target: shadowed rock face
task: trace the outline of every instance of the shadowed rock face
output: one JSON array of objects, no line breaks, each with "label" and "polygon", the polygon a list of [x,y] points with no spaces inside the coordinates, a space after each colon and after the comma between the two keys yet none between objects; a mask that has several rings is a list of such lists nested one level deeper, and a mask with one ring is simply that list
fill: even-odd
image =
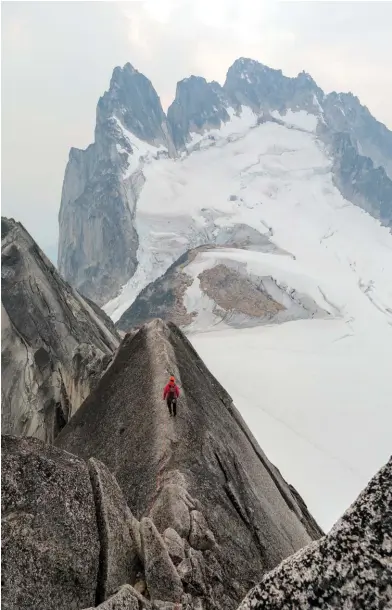
[{"label": "shadowed rock face", "polygon": [[22,225],[11,219],[2,218],[2,433],[33,436],[49,441],[53,439],[86,397],[108,363],[120,341],[111,320],[94,304],[85,300],[64,281]]},{"label": "shadowed rock face", "polygon": [[392,133],[388,128],[373,117],[366,106],[361,105],[359,99],[351,93],[342,93],[332,92],[326,96],[323,105],[325,119],[329,129],[336,133],[349,135],[353,141],[360,144],[360,153],[365,156],[371,159],[375,168],[382,166],[385,170],[390,179],[392,179]]},{"label": "shadowed rock face", "polygon": [[370,158],[359,155],[348,133],[337,133],[332,140],[331,147],[334,157],[333,169],[336,183],[343,195],[349,200],[355,203],[367,211],[374,217],[379,219],[383,225],[392,227],[392,182],[383,167],[376,167]]},{"label": "shadowed rock face", "polygon": [[[85,459],[93,456],[104,462],[117,478],[130,508],[136,519],[151,518],[154,527],[143,521],[137,533],[143,539],[154,539],[156,548],[160,548],[173,529],[184,544],[185,556],[181,561],[180,550],[172,551],[184,592],[194,601],[200,598],[205,608],[233,608],[263,573],[322,533],[303,503],[299,503],[287,484],[262,452],[224,390],[206,368],[188,341],[174,325],[154,319],[135,335],[125,337],[113,363],[89,397],[56,439],[56,445]],[[176,419],[170,419],[166,405],[162,400],[162,389],[170,373],[176,374],[182,390]],[[174,603],[178,596],[178,581],[168,563],[167,556],[163,553],[160,565],[151,568],[153,574],[173,573],[160,599]]]},{"label": "shadowed rock face", "polygon": [[260,584],[254,588],[240,606],[238,610],[304,610],[312,607],[322,610],[340,610],[344,608],[374,610],[392,608],[392,457],[371,481],[356,501],[348,510],[327,536],[301,550],[264,577]]},{"label": "shadowed rock face", "polygon": [[222,122],[227,122],[230,118],[226,108],[229,105],[227,97],[222,87],[216,82],[208,83],[204,78],[192,76],[190,78],[180,81],[177,85],[175,100],[168,109],[168,120],[171,126],[176,146],[180,149],[184,147],[189,138],[190,132],[196,132],[203,129],[208,125],[211,128],[219,128]]},{"label": "shadowed rock face", "polygon": [[127,174],[129,162],[138,157],[138,149],[134,149],[124,134],[124,129],[143,141],[153,145],[164,147],[169,155],[174,155],[174,147],[169,127],[158,96],[150,81],[128,63],[122,68],[116,67],[113,73],[109,89],[98,101],[94,143],[85,150],[71,149],[63,183],[59,220],[59,250],[58,263],[61,274],[84,295],[94,299],[100,306],[116,294],[124,283],[134,274],[137,265],[136,254],[138,246],[138,237],[133,223],[136,202],[145,180],[141,168]]}]

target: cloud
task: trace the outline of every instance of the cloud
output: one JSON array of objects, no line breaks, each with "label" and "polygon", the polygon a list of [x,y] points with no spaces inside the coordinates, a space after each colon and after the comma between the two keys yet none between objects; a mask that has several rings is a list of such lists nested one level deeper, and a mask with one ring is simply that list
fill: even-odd
[{"label": "cloud", "polygon": [[165,108],[173,101],[177,81],[193,74],[223,83],[228,67],[240,56],[252,57],[293,77],[305,69],[325,91],[340,90],[354,92],[377,118],[392,127],[392,69],[390,71],[392,2],[283,2],[251,0],[145,0],[133,2],[7,2],[2,4],[2,162],[2,212],[23,221],[41,245],[49,248],[57,241],[57,219],[64,173],[70,146],[85,147],[93,140],[96,102],[108,86],[113,68],[129,61],[152,81]]}]

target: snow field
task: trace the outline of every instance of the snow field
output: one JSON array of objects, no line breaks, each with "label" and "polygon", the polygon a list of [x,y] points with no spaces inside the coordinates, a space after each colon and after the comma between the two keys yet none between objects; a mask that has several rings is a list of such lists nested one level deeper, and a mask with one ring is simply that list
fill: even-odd
[{"label": "snow field", "polygon": [[355,499],[378,469],[388,460],[391,453],[392,405],[392,392],[390,380],[392,356],[392,331],[387,338],[379,334],[374,336],[352,335],[342,320],[302,320],[275,326],[236,330],[223,330],[190,335],[190,340],[211,371],[228,391],[267,456],[303,497],[311,513],[326,532]]}]

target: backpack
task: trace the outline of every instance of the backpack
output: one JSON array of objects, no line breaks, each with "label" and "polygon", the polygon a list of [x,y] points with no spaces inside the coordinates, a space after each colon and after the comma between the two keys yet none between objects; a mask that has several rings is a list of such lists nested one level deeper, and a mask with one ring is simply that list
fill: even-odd
[{"label": "backpack", "polygon": [[172,398],[176,398],[177,397],[176,390],[176,384],[171,385],[170,383],[169,386],[168,396]]}]

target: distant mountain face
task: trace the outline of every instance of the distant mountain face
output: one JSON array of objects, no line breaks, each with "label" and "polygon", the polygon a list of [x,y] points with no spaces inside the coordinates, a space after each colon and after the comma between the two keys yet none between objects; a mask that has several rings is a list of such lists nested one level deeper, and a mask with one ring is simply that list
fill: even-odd
[{"label": "distant mountain face", "polygon": [[51,443],[59,431],[75,412],[97,382],[110,360],[119,343],[119,337],[109,318],[93,303],[83,298],[62,279],[57,271],[24,228],[12,219],[2,218],[2,429],[5,434],[34,436]]},{"label": "distant mountain face", "polygon": [[136,202],[145,178],[138,167],[138,156],[150,150],[156,153],[159,149],[165,154],[173,155],[175,151],[169,127],[158,97],[149,80],[127,64],[123,69],[115,68],[109,90],[98,102],[94,143],[85,150],[71,149],[64,180],[59,220],[60,231],[58,265],[63,276],[87,296],[92,297],[99,303],[106,302],[135,271],[138,236],[133,223]]},{"label": "distant mountain face", "polygon": [[[392,133],[369,113],[352,94],[325,94],[308,74],[303,72],[293,79],[254,60],[241,58],[230,67],[223,85],[193,76],[178,83],[175,99],[165,116],[158,96],[150,81],[129,64],[114,70],[109,90],[99,99],[94,143],[84,151],[72,149],[65,174],[60,212],[59,268],[64,277],[84,294],[102,304],[118,296],[123,286],[133,280],[132,298],[154,278],[144,263],[147,235],[151,254],[151,233],[157,237],[152,249],[157,260],[168,259],[168,264],[160,269],[162,275],[181,254],[195,247],[217,243],[210,221],[195,222],[193,192],[186,192],[189,171],[200,183],[206,179],[209,159],[205,151],[213,146],[231,146],[234,140],[246,137],[250,130],[259,129],[261,145],[266,125],[281,126],[289,136],[292,129],[309,133],[328,161],[323,171],[329,171],[334,187],[349,201],[363,208],[387,227],[392,227]],[[200,216],[216,216],[217,200],[225,195],[211,182],[198,206]],[[236,222],[225,213],[218,224],[232,227],[240,222],[252,226],[245,203],[238,207]],[[181,212],[189,218],[186,231],[178,231],[179,215],[170,213],[172,199],[183,198]],[[249,152],[249,164],[259,163],[264,152],[253,147]],[[234,175],[227,164],[228,181]],[[168,218],[171,224],[171,237],[167,229]],[[271,170],[270,177],[273,183],[275,173]]]}]

